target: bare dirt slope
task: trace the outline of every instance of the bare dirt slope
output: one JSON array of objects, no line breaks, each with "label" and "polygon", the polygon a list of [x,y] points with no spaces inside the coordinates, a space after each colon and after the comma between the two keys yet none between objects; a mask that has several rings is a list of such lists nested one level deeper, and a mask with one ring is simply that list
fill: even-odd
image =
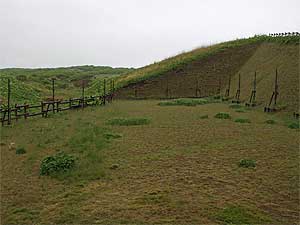
[{"label": "bare dirt slope", "polygon": [[224,94],[228,84],[229,76],[232,76],[230,95],[234,96],[236,92],[238,80],[238,74],[241,73],[241,99],[245,101],[249,99],[252,87],[254,72],[257,71],[257,100],[260,105],[264,106],[268,103],[274,88],[275,69],[278,68],[279,80],[279,105],[286,105],[288,111],[296,111],[299,107],[299,45],[291,44],[265,43],[252,43],[246,45],[229,48],[206,57],[196,60],[177,70],[168,72],[163,75],[155,77],[125,86],[117,91],[117,98],[125,99],[132,98],[168,98],[191,97],[199,97],[215,95],[219,93],[219,84],[221,84],[221,94]]}]

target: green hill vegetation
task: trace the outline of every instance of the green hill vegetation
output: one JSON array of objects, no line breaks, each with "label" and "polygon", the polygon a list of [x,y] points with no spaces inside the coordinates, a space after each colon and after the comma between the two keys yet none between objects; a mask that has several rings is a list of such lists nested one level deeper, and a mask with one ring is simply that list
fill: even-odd
[{"label": "green hill vegetation", "polygon": [[48,97],[51,96],[52,84],[52,79],[55,78],[56,98],[66,98],[78,96],[81,92],[80,86],[82,80],[86,80],[90,84],[103,80],[105,78],[113,78],[120,75],[135,70],[132,68],[114,68],[106,66],[97,66],[88,65],[84,66],[79,66],[55,68],[30,69],[16,68],[1,69],[0,72],[0,97],[5,104],[7,93],[7,78],[10,78],[12,83],[11,90],[13,103],[35,102]]}]

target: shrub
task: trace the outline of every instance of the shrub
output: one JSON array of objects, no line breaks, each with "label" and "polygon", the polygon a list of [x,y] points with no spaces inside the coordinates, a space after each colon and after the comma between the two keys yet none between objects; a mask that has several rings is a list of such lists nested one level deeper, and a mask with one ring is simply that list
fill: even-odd
[{"label": "shrub", "polygon": [[234,112],[241,113],[245,113],[245,110],[241,109],[239,109]]},{"label": "shrub", "polygon": [[215,116],[215,118],[222,119],[230,119],[231,118],[229,113],[221,112],[217,113]]},{"label": "shrub", "polygon": [[112,119],[108,121],[108,124],[111,125],[128,126],[141,125],[149,124],[150,122],[150,120],[146,118],[115,118],[116,119]]},{"label": "shrub", "polygon": [[204,115],[199,117],[201,118],[199,119],[208,119],[209,118],[208,115]]},{"label": "shrub", "polygon": [[235,122],[240,123],[250,123],[252,122],[248,119],[244,118],[239,118],[235,120]]},{"label": "shrub", "polygon": [[256,161],[251,159],[243,159],[239,161],[238,165],[239,167],[248,168],[255,168],[256,166]]},{"label": "shrub", "polygon": [[26,152],[25,148],[21,147],[22,148],[17,148],[16,150],[16,154],[25,154]]},{"label": "shrub", "polygon": [[75,157],[71,155],[68,155],[63,152],[59,152],[61,153],[58,153],[53,156],[49,156],[43,159],[41,163],[40,170],[40,174],[43,175],[49,175],[54,174],[60,172],[65,172],[73,168],[75,164]]},{"label": "shrub", "polygon": [[288,128],[293,129],[299,129],[299,122],[293,122],[289,124],[288,127]]},{"label": "shrub", "polygon": [[265,123],[270,124],[275,124],[276,122],[275,121],[270,119],[271,120],[266,120]]}]

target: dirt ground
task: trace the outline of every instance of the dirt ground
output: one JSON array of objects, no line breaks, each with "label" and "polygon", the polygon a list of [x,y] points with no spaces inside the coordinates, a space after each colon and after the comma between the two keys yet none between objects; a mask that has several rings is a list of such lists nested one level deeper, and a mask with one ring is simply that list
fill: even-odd
[{"label": "dirt ground", "polygon": [[[254,110],[237,111],[224,102],[191,107],[181,106],[158,106],[157,100],[129,101],[119,100],[108,106],[68,112],[45,119],[39,118],[16,122],[12,127],[1,127],[1,224],[127,224],[221,224],[233,222],[225,214],[233,207],[241,209],[240,220],[234,220],[242,223],[247,217],[252,223],[269,224],[297,224],[299,220],[299,131],[286,127],[289,120],[284,115],[268,114]],[[123,136],[110,142],[101,150],[103,155],[101,175],[98,179],[71,182],[38,175],[41,160],[59,149],[63,149],[67,152],[72,152],[72,148],[69,144],[70,137],[76,134],[78,126],[85,123],[104,128]],[[106,124],[110,118],[149,118],[150,124],[135,126],[113,126]],[[256,161],[256,168],[240,168],[238,164],[241,159],[251,159]],[[11,143],[25,147],[27,154],[19,155],[8,148]],[[217,112],[229,112],[232,118],[227,120],[214,118]],[[233,121],[237,118],[249,118],[251,123],[242,124]],[[265,120],[274,120],[276,124],[266,124]],[[208,115],[208,119],[200,119],[204,115]],[[111,169],[114,164],[116,169]]]}]

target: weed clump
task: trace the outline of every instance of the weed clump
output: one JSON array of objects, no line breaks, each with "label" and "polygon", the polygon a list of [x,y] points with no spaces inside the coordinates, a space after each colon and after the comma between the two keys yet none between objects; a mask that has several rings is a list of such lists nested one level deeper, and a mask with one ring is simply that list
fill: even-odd
[{"label": "weed clump", "polygon": [[252,122],[248,119],[244,118],[239,118],[235,120],[235,122],[240,123],[250,123]]},{"label": "weed clump", "polygon": [[58,153],[53,156],[49,156],[43,159],[41,163],[40,170],[40,174],[43,175],[51,175],[60,172],[66,172],[71,169],[75,166],[75,157],[71,155],[66,154],[63,152],[59,152],[61,153]]},{"label": "weed clump", "polygon": [[21,154],[25,154],[26,152],[25,148],[21,147],[16,149],[16,154],[19,154],[17,155]]},{"label": "weed clump", "polygon": [[199,117],[201,118],[199,119],[208,119],[209,118],[208,115],[204,115]]},{"label": "weed clump", "polygon": [[107,124],[111,125],[126,126],[144,125],[151,123],[150,122],[150,120],[146,118],[115,118],[116,119],[112,119],[107,122]]},{"label": "weed clump", "polygon": [[265,123],[268,124],[275,124],[276,122],[275,121],[270,119],[271,120],[266,120]]},{"label": "weed clump", "polygon": [[248,168],[255,168],[256,166],[256,161],[251,159],[243,159],[239,161],[238,165],[239,167]]},{"label": "weed clump", "polygon": [[215,118],[222,119],[230,119],[231,117],[229,113],[221,112],[217,113],[215,116]]},{"label": "weed clump", "polygon": [[293,129],[299,129],[300,128],[299,123],[300,122],[293,122],[289,124],[288,127],[288,128]]}]

